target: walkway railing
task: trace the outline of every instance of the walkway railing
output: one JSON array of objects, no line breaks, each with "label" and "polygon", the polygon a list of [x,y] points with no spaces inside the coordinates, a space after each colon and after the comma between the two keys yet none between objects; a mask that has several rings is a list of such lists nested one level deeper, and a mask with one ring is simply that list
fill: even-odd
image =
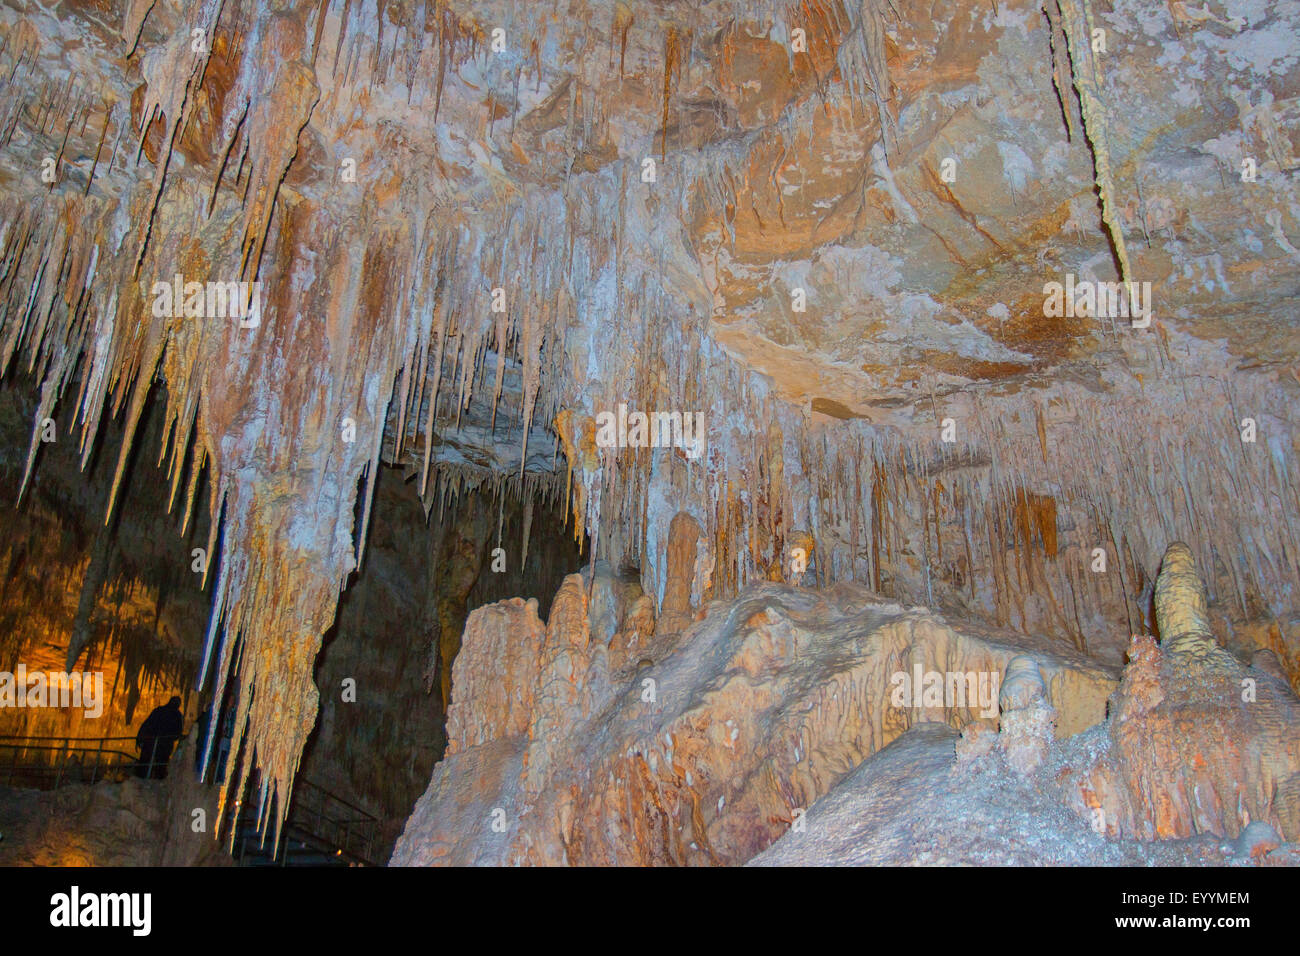
[{"label": "walkway railing", "polygon": [[[383,845],[382,820],[302,777],[294,783],[294,794],[284,826],[278,854],[261,846],[263,840],[256,832],[256,812],[248,802],[241,806],[236,823],[235,854],[240,863],[287,866],[297,863],[382,865],[374,856]],[[106,780],[120,780],[137,773],[152,779],[156,770],[168,761],[141,763],[133,737],[102,738],[0,736],[0,786],[49,790],[70,784],[92,784]]]},{"label": "walkway railing", "polygon": [[294,782],[294,793],[282,831],[279,851],[273,854],[270,847],[262,848],[260,835],[256,834],[256,812],[250,802],[243,805],[237,822],[234,852],[237,860],[248,865],[291,865],[296,861],[341,864],[383,865],[374,855],[382,845],[382,820],[306,779],[300,778]]},{"label": "walkway railing", "polygon": [[[93,784],[104,779],[119,779],[134,772],[140,763],[134,738],[83,738],[67,736],[34,737],[0,736],[0,785],[36,789],[53,789],[69,783]],[[151,758],[144,766],[149,776],[166,761],[154,762]]]}]

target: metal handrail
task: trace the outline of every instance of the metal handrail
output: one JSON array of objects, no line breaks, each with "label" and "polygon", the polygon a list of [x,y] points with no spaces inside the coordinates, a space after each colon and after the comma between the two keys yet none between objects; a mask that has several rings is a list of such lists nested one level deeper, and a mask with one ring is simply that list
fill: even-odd
[{"label": "metal handrail", "polygon": [[[131,737],[14,736],[0,734],[0,751],[9,750],[14,754],[11,761],[0,760],[0,785],[12,785],[16,776],[21,775],[25,783],[35,783],[54,789],[66,782],[93,783],[107,778],[112,773],[130,773],[142,764],[138,753],[105,745],[124,744],[136,747],[136,739]],[[309,780],[302,778],[295,782],[294,795],[285,823],[285,830],[295,832],[304,846],[312,843],[318,852],[333,852],[355,862],[374,864],[373,852],[384,821]],[[239,829],[255,829],[256,815],[251,805],[245,805],[234,825]],[[93,753],[89,779],[85,779],[86,762],[73,758]],[[55,755],[53,759],[18,761],[25,754]],[[151,754],[146,765],[151,778],[155,763]]]},{"label": "metal handrail", "polygon": [[309,780],[300,778],[295,784],[295,793],[312,792],[321,794],[325,799],[342,806],[353,812],[356,816],[340,818],[344,822],[350,821],[354,822],[359,821],[379,823],[380,819],[362,808],[349,802]]},{"label": "metal handrail", "polygon": [[[11,750],[13,755],[10,761],[0,761],[0,772],[5,785],[14,785],[16,779],[39,788],[56,789],[65,782],[93,784],[116,772],[129,772],[141,765],[141,754],[116,748],[106,748],[106,744],[128,743],[135,746],[135,738],[126,737],[100,738],[62,736],[26,736],[0,735],[0,750]],[[93,753],[95,758],[86,780],[84,755]],[[162,761],[156,763],[151,752],[146,765],[149,776]],[[29,755],[47,755],[45,759],[30,759],[20,762],[20,756]],[[44,741],[58,741],[57,747]]]},{"label": "metal handrail", "polygon": [[[382,823],[378,817],[308,780],[302,779],[295,784],[294,799],[285,825],[305,831],[308,835],[335,847],[337,852],[366,863],[372,862],[372,854]],[[304,814],[314,818],[314,826],[306,826],[301,818]],[[347,814],[338,814],[329,804],[335,804],[351,812]]]}]

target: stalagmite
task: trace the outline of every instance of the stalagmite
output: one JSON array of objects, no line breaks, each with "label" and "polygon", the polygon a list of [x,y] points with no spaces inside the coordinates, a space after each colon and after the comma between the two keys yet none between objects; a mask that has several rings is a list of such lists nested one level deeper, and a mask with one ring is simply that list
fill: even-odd
[{"label": "stalagmite", "polygon": [[1190,548],[1182,542],[1174,542],[1167,547],[1155,586],[1155,611],[1162,649],[1168,652],[1202,659],[1212,653],[1217,646],[1208,624],[1204,586],[1196,570],[1195,561]]}]

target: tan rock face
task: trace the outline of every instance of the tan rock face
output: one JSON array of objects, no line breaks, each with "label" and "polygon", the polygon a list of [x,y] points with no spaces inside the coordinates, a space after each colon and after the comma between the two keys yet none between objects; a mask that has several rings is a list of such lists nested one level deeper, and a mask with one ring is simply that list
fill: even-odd
[{"label": "tan rock face", "polygon": [[447,727],[449,755],[498,739],[523,734],[529,729],[541,670],[541,651],[545,642],[546,628],[537,616],[537,601],[516,598],[477,610],[470,616],[455,665],[455,697],[448,710]]},{"label": "tan rock face", "polygon": [[[955,727],[997,719],[1000,680],[1009,663],[1028,652],[1037,668],[1037,702],[1051,700],[1063,732],[1076,732],[1101,720],[1114,677],[1077,656],[1015,646],[1007,634],[962,635],[931,613],[881,602],[860,589],[846,587],[824,594],[768,584],[734,603],[717,605],[684,633],[637,634],[643,656],[615,652],[590,625],[587,587],[580,576],[570,576],[555,599],[550,619],[543,628],[533,602],[510,600],[472,612],[455,668],[447,759],[440,763],[394,854],[392,863],[707,864],[743,862],[772,843],[798,816],[862,761],[918,722],[941,721]],[[615,616],[625,623],[637,617],[643,598],[625,594]],[[598,576],[592,594],[615,588],[608,573]]]},{"label": "tan rock face", "polygon": [[[141,780],[129,776],[118,782],[101,782],[91,786],[77,784],[48,791],[0,788],[0,865],[98,867],[217,866],[232,865],[232,860],[216,837],[217,792],[196,782],[185,770],[192,762],[196,736],[191,734],[172,757],[171,771],[165,781]],[[196,832],[195,822],[201,818],[204,832]]]},{"label": "tan rock face", "polygon": [[1128,654],[1130,662],[1110,703],[1106,740],[1085,765],[1065,772],[1075,790],[1070,796],[1094,812],[1099,829],[1110,835],[1150,840],[1213,833],[1235,837],[1252,823],[1268,824],[1293,843],[1300,839],[1300,702],[1271,651],[1258,651],[1250,668],[1218,645],[1206,622],[1204,590],[1187,546],[1177,541],[1167,548],[1155,590],[1157,623],[1163,638],[1158,646],[1153,637],[1134,635]]},{"label": "tan rock face", "polygon": [[1207,833],[1236,837],[1252,820],[1270,824],[1290,842],[1300,841],[1300,701],[1285,680],[1261,667],[1246,667],[1221,649],[1209,660],[1185,657],[1156,645],[1151,637],[1135,637],[1130,648],[1130,663],[1115,694],[1104,747],[1094,764],[1073,770],[1077,803],[1095,812],[1107,835],[1150,840],[1178,838]]},{"label": "tan rock face", "polygon": [[165,794],[158,784],[130,779],[120,783],[70,787],[55,791],[5,791],[2,803],[6,812],[1,830],[6,837],[0,845],[0,861],[7,865],[66,866],[159,866],[162,848],[159,836],[165,825]]}]

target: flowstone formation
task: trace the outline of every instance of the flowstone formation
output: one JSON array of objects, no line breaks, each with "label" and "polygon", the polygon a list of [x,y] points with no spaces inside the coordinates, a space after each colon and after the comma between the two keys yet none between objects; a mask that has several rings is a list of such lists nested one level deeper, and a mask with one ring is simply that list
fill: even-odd
[{"label": "flowstone formation", "polygon": [[1205,595],[1186,545],[1176,542],[1167,550],[1156,588],[1157,621],[1161,637],[1159,645],[1149,636],[1134,636],[1128,653],[1129,663],[1112,703],[1107,735],[1091,760],[1074,773],[1079,799],[1094,813],[1100,829],[1110,835],[1152,839],[1215,833],[1236,837],[1252,823],[1267,824],[1292,844],[1300,840],[1300,701],[1269,649],[1258,650],[1247,665],[1219,646],[1205,621]]},{"label": "flowstone formation", "polygon": [[[51,5],[12,0],[0,10],[0,370],[36,396],[20,488],[39,483],[50,421],[90,465],[110,420],[123,430],[103,508],[109,521],[126,499],[130,457],[150,402],[162,402],[161,437],[142,450],[160,461],[182,535],[204,513],[211,610],[196,660],[202,686],[239,695],[225,803],[240,799],[256,766],[263,820],[280,820],[321,705],[314,665],[348,584],[363,573],[380,468],[400,466],[429,513],[485,488],[523,510],[511,566],[529,549],[533,514],[558,510],[591,561],[638,588],[661,640],[686,640],[698,615],[755,587],[858,586],[1030,642],[1091,672],[1124,663],[1123,633],[1142,633],[1164,544],[1186,540],[1205,578],[1212,624],[1233,645],[1273,648],[1282,673],[1297,680],[1297,542],[1295,277],[1299,268],[1300,9],[1250,0],[1233,8],[1142,0],[775,3],[570,0],[562,6],[489,0],[119,0]],[[500,727],[451,694],[466,741],[487,734],[497,761],[525,760],[505,743],[522,720],[542,731],[605,708],[617,676],[588,645],[577,583],[547,618],[544,656],[508,666],[591,681],[574,700],[521,702]],[[828,777],[779,798],[775,783],[730,791],[756,808],[730,851],[713,830],[714,788],[690,798],[693,840],[643,850],[657,858],[740,858]],[[550,755],[527,756],[527,792],[570,814],[548,788]],[[608,768],[652,805],[657,770]],[[837,761],[864,758],[893,733],[873,723]],[[616,839],[583,835],[592,854],[622,859]],[[682,442],[684,421],[703,423],[699,443]],[[507,612],[536,637],[526,606]],[[497,694],[485,672],[466,683]],[[628,629],[628,650],[652,636]]]},{"label": "flowstone formation", "polygon": [[[394,853],[393,864],[714,864],[743,862],[767,846],[846,773],[918,722],[997,719],[1000,674],[1024,650],[1021,641],[1007,633],[959,633],[930,611],[882,602],[860,587],[844,585],[823,593],[769,583],[709,612],[683,633],[662,632],[654,624],[636,588],[626,589],[606,572],[587,582],[577,575],[565,580],[546,623],[538,618],[535,602],[507,601],[472,612],[455,666],[447,751]],[[1057,652],[1040,643],[1034,658],[1060,715],[1059,731],[1073,734],[1101,720],[1116,676],[1067,649]],[[598,602],[615,610],[600,627],[588,612]]]},{"label": "flowstone formation", "polygon": [[[1004,699],[999,732],[928,727],[912,733],[862,764],[808,814],[806,833],[788,833],[753,861],[757,866],[814,863],[1104,864],[1125,865],[1300,865],[1300,831],[1296,814],[1300,777],[1300,699],[1279,672],[1273,652],[1261,649],[1248,666],[1218,645],[1212,633],[1195,622],[1204,611],[1204,595],[1186,544],[1175,543],[1167,550],[1157,584],[1160,644],[1149,635],[1134,635],[1124,676],[1109,700],[1107,721],[1069,739],[1042,740],[1035,760],[1019,764],[1011,757],[1026,741],[1025,711],[1047,714],[1042,685],[1027,681],[1017,700]],[[1186,642],[1195,631],[1196,649]]]},{"label": "flowstone formation", "polygon": [[[456,666],[448,750],[393,852],[393,865],[540,864],[1090,864],[1095,865],[1300,864],[1300,701],[1265,650],[1247,667],[1202,630],[1206,654],[1190,653],[1184,636],[1205,602],[1185,544],[1170,546],[1157,583],[1160,641],[1136,635],[1123,675],[1013,633],[969,631],[921,608],[904,608],[846,584],[820,593],[764,584],[729,604],[715,605],[682,635],[661,635],[640,612],[641,595],[621,588],[606,572],[589,584],[574,575],[559,589],[549,621],[540,621],[535,603],[513,599],[472,612]],[[586,611],[598,601],[617,609],[613,627],[595,626]]]}]

